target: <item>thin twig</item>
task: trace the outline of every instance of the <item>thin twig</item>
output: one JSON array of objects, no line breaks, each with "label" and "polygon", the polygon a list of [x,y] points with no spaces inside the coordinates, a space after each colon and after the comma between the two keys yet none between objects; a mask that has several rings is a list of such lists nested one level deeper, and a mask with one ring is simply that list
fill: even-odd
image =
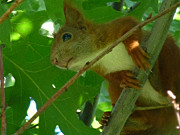
[{"label": "thin twig", "polygon": [[[2,53],[2,49],[4,46],[5,45],[1,45],[0,48],[0,72],[1,88],[1,135],[6,135],[6,124],[5,109],[6,111],[5,98],[4,83],[3,68],[3,64]],[[16,0],[11,6],[0,18],[0,24],[6,20],[9,16],[12,11],[24,0]]]},{"label": "thin twig", "polygon": [[174,5],[166,10],[165,10],[156,16],[151,18],[151,19],[145,21],[136,26],[126,33],[120,38],[116,41],[103,52],[98,56],[90,62],[87,62],[83,68],[77,73],[61,88],[44,104],[32,118],[17,131],[14,135],[18,135],[25,131],[25,130],[40,114],[46,109],[61,95],[66,91],[68,87],[74,83],[81,75],[82,74],[88,69],[95,63],[105,55],[110,52],[111,52],[113,48],[119,44],[121,42],[130,36],[138,29],[153,21],[158,18],[173,10],[175,10],[179,5],[180,7],[180,2],[179,2]]},{"label": "thin twig", "polygon": [[0,18],[0,24],[7,19],[12,11],[22,2],[24,1],[22,0],[16,0],[11,6]]},{"label": "thin twig", "polygon": [[164,105],[154,106],[140,107],[135,107],[136,112],[137,110],[140,111],[150,110],[159,109],[165,108],[172,107],[172,104],[168,104]]},{"label": "thin twig", "polygon": [[6,109],[5,102],[5,98],[4,83],[3,68],[3,59],[2,52],[4,45],[2,45],[4,44],[0,45],[0,73],[1,87],[1,135],[6,135],[6,124],[5,109]]},{"label": "thin twig", "polygon": [[171,100],[171,102],[174,108],[176,117],[177,119],[177,125],[178,123],[177,128],[179,132],[179,135],[180,135],[180,108],[178,103],[176,103],[176,97],[173,93],[172,91],[168,90],[167,93]]}]

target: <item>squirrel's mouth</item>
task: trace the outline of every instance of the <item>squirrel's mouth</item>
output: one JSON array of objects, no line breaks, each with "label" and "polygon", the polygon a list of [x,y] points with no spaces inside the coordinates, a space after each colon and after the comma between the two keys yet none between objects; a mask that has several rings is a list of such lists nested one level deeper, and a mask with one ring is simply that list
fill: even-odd
[{"label": "squirrel's mouth", "polygon": [[71,62],[73,59],[73,57],[69,58],[67,61],[61,62],[60,63],[57,59],[53,60],[56,61],[52,64],[56,65],[56,67],[63,69],[67,69],[68,70]]},{"label": "squirrel's mouth", "polygon": [[72,57],[67,61],[66,68],[68,71],[69,67],[69,66],[71,62],[73,59],[73,57]]}]

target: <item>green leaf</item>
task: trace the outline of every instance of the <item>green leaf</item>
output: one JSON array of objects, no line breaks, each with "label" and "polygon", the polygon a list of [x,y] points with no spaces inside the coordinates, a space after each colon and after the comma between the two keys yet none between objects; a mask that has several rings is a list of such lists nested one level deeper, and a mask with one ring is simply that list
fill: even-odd
[{"label": "green leaf", "polygon": [[100,7],[89,10],[84,11],[84,13],[87,19],[88,18],[89,20],[93,20],[91,21],[98,23],[102,23],[107,22],[123,15],[123,13],[116,11],[114,9],[113,10],[111,6],[103,6],[105,7]]},{"label": "green leaf", "polygon": [[9,73],[6,77],[5,75],[5,89],[7,87],[11,87],[15,85],[15,80],[13,76],[11,76],[13,75]]},{"label": "green leaf", "polygon": [[83,1],[82,5],[85,10],[88,10],[93,9],[99,7],[103,7],[108,5],[108,3],[117,1],[115,0],[99,0],[101,1],[93,0],[85,0],[87,1]]},{"label": "green leaf", "polygon": [[[5,44],[9,44],[10,42],[10,37],[11,25],[9,19],[6,20],[2,23],[0,25],[0,36],[1,34],[0,39],[0,45],[1,43]],[[1,4],[0,5],[0,17],[4,12],[5,14],[6,9],[5,11],[5,7]]]},{"label": "green leaf", "polygon": [[[141,0],[131,0],[134,1],[139,2],[141,3],[137,6],[139,7],[136,7],[132,12],[131,11],[129,15],[132,15],[136,17],[137,18],[141,19],[144,15],[145,11],[146,12],[151,6],[153,10],[157,13],[158,9],[158,0],[152,0],[154,1],[150,0],[145,0],[147,1]],[[148,15],[150,14],[149,12]]]},{"label": "green leaf", "polygon": [[22,2],[15,10],[16,11],[20,10],[24,10],[30,12],[35,11],[39,11],[46,10],[45,3],[44,5],[44,0],[26,0]]},{"label": "green leaf", "polygon": [[63,1],[61,0],[53,0],[53,2],[49,0],[44,0],[47,11],[48,16],[56,23],[54,24],[58,23],[62,25],[63,23],[64,25],[64,18],[63,5]]},{"label": "green leaf", "polygon": [[[52,1],[48,0],[26,0],[19,5],[10,16],[10,22],[8,19],[0,25],[0,42],[7,44],[3,50],[4,70],[4,74],[6,78],[5,89],[6,103],[7,107],[6,111],[7,129],[7,134],[13,134],[25,123],[25,119],[31,98],[35,100],[37,104],[37,110],[70,79],[76,72],[62,70],[57,68],[50,63],[50,52],[53,39],[48,37],[47,33],[43,34],[43,32],[48,32],[41,29],[42,25],[46,22],[52,20],[55,25],[57,31],[58,24],[62,25],[64,24],[63,1],[59,0]],[[102,80],[103,79],[94,73],[88,71],[75,82],[72,86],[68,88],[67,92],[63,94],[44,112],[39,116],[39,128],[29,128],[22,134],[27,135],[37,134],[42,135],[51,135],[55,134],[54,128],[58,125],[65,135],[96,135],[100,134],[98,130],[85,126],[78,118],[76,110],[83,108],[84,103],[88,100],[92,101],[95,96],[101,91],[99,103],[97,108],[96,117],[99,121],[104,111],[110,111],[112,108],[110,100],[107,91],[107,83],[103,83],[101,88]],[[81,10],[86,18],[98,23],[103,23],[125,15],[126,14],[113,10],[110,3],[116,0],[103,0],[99,1],[91,0],[74,0],[73,2],[74,6]],[[129,14],[141,19],[145,15],[149,15],[149,13],[156,11],[158,6],[157,0],[152,1],[150,0],[142,1],[144,0],[136,0],[136,2],[141,1],[141,4]],[[180,32],[179,31],[179,20],[173,23],[171,30],[176,38],[179,39]],[[0,6],[0,14],[4,13],[6,8],[5,6],[10,6],[11,4],[1,5]],[[148,25],[148,29],[151,29],[151,25]],[[128,5],[126,0],[125,3]]]},{"label": "green leaf", "polygon": [[[15,79],[15,83],[14,87],[6,88],[7,96],[6,101],[12,112],[11,121],[8,121],[9,125],[8,125],[12,130],[7,132],[11,134],[20,128],[27,114],[27,110],[30,102],[30,97],[36,101],[38,109],[63,85],[75,74],[74,72],[61,70],[51,65],[49,56],[52,42],[52,39],[41,35],[39,32],[42,25],[45,21],[49,19],[45,11],[39,12],[32,12],[30,15],[25,12],[20,12],[12,19],[13,29],[13,33],[17,33],[19,36],[19,38],[13,41],[11,46],[7,46],[4,50],[3,59],[4,57],[4,63],[5,75],[11,73]],[[78,79],[75,84],[68,88],[68,92],[65,93],[61,96],[40,116],[39,127],[39,134],[54,134],[55,125],[59,125],[62,131],[66,134],[72,135],[76,134],[85,135],[83,134],[91,135],[95,135],[100,133],[98,131],[91,128],[85,126],[78,118],[76,111],[79,108],[86,102],[84,101],[90,100],[99,93],[100,88],[102,80],[95,74],[87,72],[85,76]],[[23,134],[29,134],[35,131],[29,129]]]}]

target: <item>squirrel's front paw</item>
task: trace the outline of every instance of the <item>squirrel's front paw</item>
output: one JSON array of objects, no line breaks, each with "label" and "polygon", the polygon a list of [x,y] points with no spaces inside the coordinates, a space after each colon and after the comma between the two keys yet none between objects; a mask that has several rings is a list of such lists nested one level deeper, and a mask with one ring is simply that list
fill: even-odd
[{"label": "squirrel's front paw", "polygon": [[137,77],[131,72],[133,71],[127,70],[123,70],[119,71],[107,74],[105,77],[108,81],[113,83],[117,85],[121,88],[123,89],[124,88],[129,87],[137,89],[141,88],[140,87],[139,81],[135,78]]},{"label": "squirrel's front paw", "polygon": [[149,55],[145,52],[141,46],[138,46],[134,48],[130,51],[130,55],[131,55],[134,62],[139,68],[143,70],[151,68],[150,67],[150,65],[148,61],[149,57]]},{"label": "squirrel's front paw", "polygon": [[103,125],[98,128],[103,129],[105,125],[106,127],[108,124],[109,119],[111,115],[111,111],[107,111],[106,113],[105,111],[101,119],[100,124]]},{"label": "squirrel's front paw", "polygon": [[122,74],[122,80],[120,82],[120,87],[123,88],[129,87],[137,89],[140,89],[139,81],[137,80],[135,76],[131,71],[127,70],[123,71],[122,72],[123,76]]}]

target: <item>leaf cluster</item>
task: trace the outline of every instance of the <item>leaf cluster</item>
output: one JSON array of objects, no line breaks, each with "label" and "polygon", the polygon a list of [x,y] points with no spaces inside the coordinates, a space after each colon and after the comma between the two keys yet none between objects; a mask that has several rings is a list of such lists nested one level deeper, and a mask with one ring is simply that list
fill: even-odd
[{"label": "leaf cluster", "polygon": [[[6,79],[5,91],[7,110],[6,108],[7,131],[8,135],[15,133],[22,125],[26,120],[27,112],[31,99],[35,100],[38,109],[65,83],[75,74],[75,72],[62,70],[57,68],[51,64],[49,59],[51,46],[53,41],[52,35],[52,31],[55,32],[64,24],[63,1],[61,0],[26,0],[13,11],[8,19],[0,25],[0,42],[7,46],[3,49],[4,71],[4,75]],[[78,109],[82,109],[85,102],[89,100],[92,101],[95,96],[102,90],[96,115],[98,120],[99,120],[103,110],[110,110],[110,102],[107,96],[107,83],[102,80],[99,76],[91,72],[87,72],[82,76],[60,97],[39,117],[39,128],[29,128],[23,134],[27,135],[31,134],[50,135],[56,134],[54,130],[57,125],[61,128],[62,132],[66,135],[94,135],[99,134],[98,130],[85,126],[78,118],[76,111]],[[140,0],[125,0],[123,10],[122,12],[115,11],[111,5],[116,0],[103,0],[99,1],[95,0],[76,0],[74,2],[78,8],[82,10],[83,14],[89,19],[97,23],[103,23],[122,16],[128,15],[132,15],[142,20],[146,18],[151,13],[156,14],[159,7],[158,0],[145,0],[147,1]],[[180,35],[180,26],[179,15],[178,13],[176,19],[172,24],[171,31],[177,39]],[[12,3],[4,0],[0,3],[0,16],[9,8]],[[140,2],[140,5],[132,11],[128,12],[135,3]],[[150,29],[152,25],[148,25],[145,29]]]}]

